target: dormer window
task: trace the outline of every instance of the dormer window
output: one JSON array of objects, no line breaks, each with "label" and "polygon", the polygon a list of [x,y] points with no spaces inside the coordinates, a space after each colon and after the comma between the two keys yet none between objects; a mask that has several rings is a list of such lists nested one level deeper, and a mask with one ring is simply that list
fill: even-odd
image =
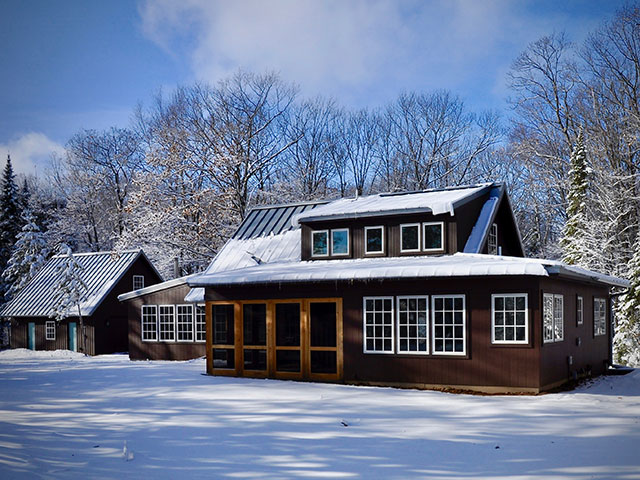
[{"label": "dormer window", "polygon": [[318,231],[312,231],[312,257],[327,257],[329,254],[328,245],[329,241],[329,234],[328,230],[322,230]]},{"label": "dormer window", "polygon": [[421,239],[420,230],[420,225],[418,222],[413,224],[404,224],[400,225],[401,239],[401,253],[412,252],[420,252],[420,243]]},{"label": "dormer window", "polygon": [[371,227],[365,227],[365,254],[371,255],[372,254],[384,254],[384,226],[373,226]]},{"label": "dormer window", "polygon": [[443,222],[430,222],[428,223],[423,223],[423,250],[427,252],[432,251],[444,251],[444,226]]},{"label": "dormer window", "polygon": [[488,254],[493,255],[498,255],[498,227],[496,223],[492,223],[488,238]]},{"label": "dormer window", "polygon": [[349,256],[349,229],[345,228],[343,229],[339,229],[331,230],[331,256]]}]

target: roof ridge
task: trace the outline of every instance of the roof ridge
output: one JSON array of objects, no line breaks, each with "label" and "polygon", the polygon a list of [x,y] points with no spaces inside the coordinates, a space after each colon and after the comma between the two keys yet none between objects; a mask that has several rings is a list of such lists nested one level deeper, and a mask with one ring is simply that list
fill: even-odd
[{"label": "roof ridge", "polygon": [[[72,252],[72,256],[82,256],[103,255],[124,254],[137,253],[143,251],[140,247],[139,249],[116,250],[95,252]],[[66,253],[62,253],[60,254],[56,254],[50,258],[59,258],[63,257],[67,255]]]}]

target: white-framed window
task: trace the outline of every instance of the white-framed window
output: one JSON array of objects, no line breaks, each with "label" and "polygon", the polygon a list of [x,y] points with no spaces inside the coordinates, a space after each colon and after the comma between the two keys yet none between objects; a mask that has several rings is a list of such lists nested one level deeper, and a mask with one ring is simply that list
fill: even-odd
[{"label": "white-framed window", "polygon": [[331,229],[331,256],[349,256],[349,228],[344,228],[342,229]]},{"label": "white-framed window", "polygon": [[159,341],[175,341],[175,305],[161,305],[158,307]]},{"label": "white-framed window", "polygon": [[581,296],[577,296],[576,299],[576,319],[577,325],[582,325],[584,320],[584,306],[583,297]]},{"label": "white-framed window", "polygon": [[158,337],[157,312],[157,305],[142,305],[141,326],[141,335],[143,341],[157,341]]},{"label": "white-framed window", "polygon": [[414,223],[410,224],[400,224],[400,250],[402,253],[409,252],[419,252],[421,249],[421,228],[419,223]]},{"label": "white-framed window", "polygon": [[432,300],[432,353],[442,355],[466,355],[466,320],[465,299],[465,295],[433,295]]},{"label": "white-framed window", "polygon": [[370,226],[364,228],[365,236],[365,254],[380,254],[384,253],[384,226]]},{"label": "white-framed window", "polygon": [[429,341],[428,336],[428,296],[397,296],[397,353],[420,354],[427,354]]},{"label": "white-framed window", "polygon": [[564,308],[563,295],[545,293],[543,296],[543,339],[544,343],[558,342],[563,340],[564,330]]},{"label": "white-framed window", "polygon": [[594,324],[594,336],[606,335],[606,314],[607,316],[606,300],[603,298],[594,298],[594,308],[593,312]]},{"label": "white-framed window", "polygon": [[194,326],[193,305],[185,304],[185,305],[176,305],[177,321],[176,325],[177,327],[177,341],[194,341]]},{"label": "white-framed window", "polygon": [[55,340],[56,338],[56,322],[54,321],[46,321],[45,324],[45,336],[46,340]]},{"label": "white-framed window", "polygon": [[195,305],[195,342],[206,342],[206,309],[205,305]]},{"label": "white-framed window", "polygon": [[423,238],[423,250],[427,252],[434,251],[444,251],[444,222],[427,222],[422,224]]},{"label": "white-framed window", "polygon": [[488,240],[487,244],[488,254],[494,255],[498,255],[498,227],[496,223],[492,223],[489,233]]},{"label": "white-framed window", "polygon": [[528,316],[528,294],[492,294],[492,344],[527,344],[529,327]]},{"label": "white-framed window", "polygon": [[133,275],[133,290],[138,290],[144,288],[144,276],[142,275]]},{"label": "white-framed window", "polygon": [[394,310],[393,305],[394,301],[394,297],[363,297],[363,309],[364,317],[363,321],[364,339],[363,345],[365,353],[394,353]]},{"label": "white-framed window", "polygon": [[311,253],[312,257],[327,257],[329,254],[329,230],[318,230],[311,232]]}]

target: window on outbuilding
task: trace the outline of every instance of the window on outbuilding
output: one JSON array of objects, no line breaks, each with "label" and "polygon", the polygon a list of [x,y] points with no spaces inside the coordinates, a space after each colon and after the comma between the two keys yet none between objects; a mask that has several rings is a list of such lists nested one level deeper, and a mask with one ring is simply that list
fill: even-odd
[{"label": "window on outbuilding", "polygon": [[407,252],[420,252],[420,246],[421,238],[420,231],[421,231],[419,222],[412,224],[404,224],[400,225],[400,234],[401,238],[400,245],[400,251],[404,253]]},{"label": "window on outbuilding", "polygon": [[56,338],[56,322],[54,321],[46,321],[45,324],[45,336],[46,340],[55,340]]},{"label": "window on outbuilding", "polygon": [[577,296],[576,299],[576,319],[577,325],[582,325],[584,316],[583,297],[581,296]]},{"label": "window on outbuilding", "polygon": [[543,297],[543,339],[544,343],[549,343],[558,342],[563,340],[564,328],[563,301],[563,295],[545,293]]},{"label": "window on outbuilding", "polygon": [[443,222],[429,222],[423,224],[423,247],[424,251],[444,251],[444,226]]},{"label": "window on outbuilding", "polygon": [[157,323],[157,306],[153,305],[142,305],[142,328],[141,332],[143,341],[157,341],[157,334],[158,330]]},{"label": "window on outbuilding", "polygon": [[364,323],[364,353],[393,353],[394,335],[393,321],[394,323],[393,297],[364,297],[363,301]]},{"label": "window on outbuilding", "polygon": [[160,305],[159,308],[158,318],[159,322],[159,341],[175,341],[175,310],[174,305]]},{"label": "window on outbuilding", "polygon": [[432,297],[432,350],[433,354],[466,355],[466,342],[465,295],[438,295]]},{"label": "window on outbuilding", "polygon": [[133,275],[133,290],[138,290],[144,288],[144,276],[142,275]]},{"label": "window on outbuilding", "polygon": [[528,298],[527,294],[494,294],[492,297],[492,343],[497,344],[528,344]]},{"label": "window on outbuilding", "polygon": [[603,298],[594,298],[594,336],[600,336],[606,334],[606,316],[607,312],[606,305],[606,300]]},{"label": "window on outbuilding", "polygon": [[384,253],[384,226],[373,226],[371,227],[365,227],[365,254],[380,254]]}]

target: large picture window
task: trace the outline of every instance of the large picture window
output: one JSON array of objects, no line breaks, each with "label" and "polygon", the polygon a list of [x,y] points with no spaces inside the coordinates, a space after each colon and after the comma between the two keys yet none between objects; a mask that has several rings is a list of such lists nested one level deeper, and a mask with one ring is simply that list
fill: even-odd
[{"label": "large picture window", "polygon": [[193,305],[177,305],[177,341],[193,341],[194,335],[194,331],[193,326],[194,322],[193,313]]},{"label": "large picture window", "polygon": [[393,321],[394,316],[393,305],[393,297],[364,297],[363,303],[364,319],[364,352],[369,353],[393,353],[394,335]]},{"label": "large picture window", "polygon": [[564,309],[563,296],[557,294],[545,293],[543,297],[543,341],[546,343],[558,342],[563,340],[564,330],[564,317],[563,313]]},{"label": "large picture window", "polygon": [[54,321],[46,321],[45,324],[45,336],[46,340],[55,340],[56,338],[56,322]]},{"label": "large picture window", "polygon": [[365,254],[380,254],[384,253],[384,226],[374,226],[372,227],[365,227]]},{"label": "large picture window", "polygon": [[432,297],[432,350],[434,354],[462,355],[466,355],[466,342],[465,295],[439,295]]},{"label": "large picture window", "polygon": [[322,230],[318,231],[312,231],[311,237],[312,243],[312,257],[327,257],[329,254],[329,234],[328,230]]},{"label": "large picture window", "polygon": [[160,305],[159,308],[158,318],[159,328],[159,341],[175,341],[175,310],[174,305]]},{"label": "large picture window", "polygon": [[497,344],[524,344],[528,343],[528,298],[527,294],[496,294],[492,296],[492,343]]},{"label": "large picture window", "polygon": [[397,297],[398,338],[398,353],[423,354],[428,353],[428,297],[424,296]]},{"label": "large picture window", "polygon": [[195,342],[206,342],[206,312],[205,305],[195,305]]},{"label": "large picture window", "polygon": [[423,247],[424,251],[444,251],[444,233],[443,222],[430,222],[423,224]]},{"label": "large picture window", "polygon": [[400,232],[401,240],[400,251],[404,253],[407,252],[420,252],[420,242],[421,240],[420,229],[421,231],[419,222],[414,224],[406,224],[400,225]]},{"label": "large picture window", "polygon": [[594,298],[594,336],[606,335],[606,300],[603,298]]},{"label": "large picture window", "polygon": [[157,314],[157,305],[142,305],[142,341],[157,341],[158,337]]}]

